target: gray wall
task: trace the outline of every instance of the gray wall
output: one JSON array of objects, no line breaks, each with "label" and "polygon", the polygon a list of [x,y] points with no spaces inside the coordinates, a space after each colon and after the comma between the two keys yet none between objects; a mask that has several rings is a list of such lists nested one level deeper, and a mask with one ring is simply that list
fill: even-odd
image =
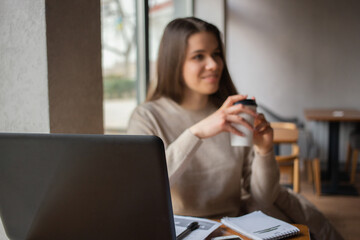
[{"label": "gray wall", "polygon": [[228,33],[227,38],[228,62],[233,77],[240,92],[256,96],[258,101],[270,107],[283,115],[303,117],[303,109],[313,107],[347,107],[360,108],[360,100],[360,1],[322,0],[317,1],[307,0],[298,1],[278,0],[228,0],[227,11],[228,11],[227,22]]},{"label": "gray wall", "polygon": [[[256,97],[258,101],[282,116],[295,116],[304,121],[303,109],[308,108],[330,108],[343,107],[360,109],[360,2],[355,0],[304,0],[300,1],[278,0],[227,0],[227,55],[230,72],[239,91]],[[307,126],[313,132],[322,159],[326,158],[327,146],[327,123],[311,123]],[[342,124],[341,129],[340,158],[344,159],[348,133],[354,124]]]},{"label": "gray wall", "polygon": [[226,1],[224,0],[194,0],[194,16],[195,16],[202,19],[207,21],[217,26],[224,36],[225,38],[225,15]]},{"label": "gray wall", "polygon": [[46,37],[45,20],[45,6],[43,0],[24,1],[22,0],[1,0],[0,3],[0,92],[0,131],[5,132],[50,132],[49,119],[49,113],[47,73]]}]

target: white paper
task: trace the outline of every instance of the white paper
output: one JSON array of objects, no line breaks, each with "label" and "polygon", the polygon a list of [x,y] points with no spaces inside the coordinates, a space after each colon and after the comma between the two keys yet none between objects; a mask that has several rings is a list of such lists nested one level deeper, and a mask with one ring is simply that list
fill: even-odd
[{"label": "white paper", "polygon": [[226,217],[221,220],[222,223],[227,226],[238,232],[256,240],[267,239],[279,239],[279,237],[291,236],[301,231],[298,228],[292,225],[280,220],[269,216],[265,214],[260,211],[256,211],[249,214],[240,217],[236,217],[232,218]]},{"label": "white paper", "polygon": [[183,239],[186,240],[202,240],[206,238],[208,236],[221,225],[221,223],[214,221],[208,219],[184,216],[174,215],[174,217],[176,236],[177,236],[183,232],[191,222],[195,222],[196,221],[200,225],[199,228],[193,231]]}]

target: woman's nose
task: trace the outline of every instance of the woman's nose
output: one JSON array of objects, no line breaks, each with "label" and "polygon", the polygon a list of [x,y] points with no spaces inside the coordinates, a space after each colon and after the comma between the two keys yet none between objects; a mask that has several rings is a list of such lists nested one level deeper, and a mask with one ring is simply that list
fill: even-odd
[{"label": "woman's nose", "polygon": [[213,57],[208,57],[207,60],[206,65],[206,69],[211,70],[217,69],[217,68],[219,64]]}]

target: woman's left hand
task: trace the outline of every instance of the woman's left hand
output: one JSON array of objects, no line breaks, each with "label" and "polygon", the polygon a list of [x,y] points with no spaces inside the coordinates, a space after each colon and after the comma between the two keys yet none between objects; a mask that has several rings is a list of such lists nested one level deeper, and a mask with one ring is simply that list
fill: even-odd
[{"label": "woman's left hand", "polygon": [[270,124],[265,118],[263,114],[258,114],[254,122],[254,130],[253,141],[255,148],[259,153],[263,155],[269,153],[273,148],[273,130],[270,125]]}]

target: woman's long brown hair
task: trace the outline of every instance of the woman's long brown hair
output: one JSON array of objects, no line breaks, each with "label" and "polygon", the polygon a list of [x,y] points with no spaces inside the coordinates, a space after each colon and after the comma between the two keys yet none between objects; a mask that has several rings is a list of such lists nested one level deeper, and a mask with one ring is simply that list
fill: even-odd
[{"label": "woman's long brown hair", "polygon": [[217,40],[220,51],[220,55],[224,64],[223,72],[221,77],[218,91],[209,96],[210,101],[217,107],[220,107],[227,97],[238,93],[230,77],[224,55],[224,47],[221,40],[220,32],[217,27],[200,19],[192,17],[187,18],[179,18],[172,21],[166,27],[160,44],[157,65],[157,82],[153,92],[149,92],[148,101],[155,100],[161,97],[167,97],[180,104],[184,95],[185,85],[182,72],[186,54],[188,38],[195,33],[204,32],[213,33]]}]

